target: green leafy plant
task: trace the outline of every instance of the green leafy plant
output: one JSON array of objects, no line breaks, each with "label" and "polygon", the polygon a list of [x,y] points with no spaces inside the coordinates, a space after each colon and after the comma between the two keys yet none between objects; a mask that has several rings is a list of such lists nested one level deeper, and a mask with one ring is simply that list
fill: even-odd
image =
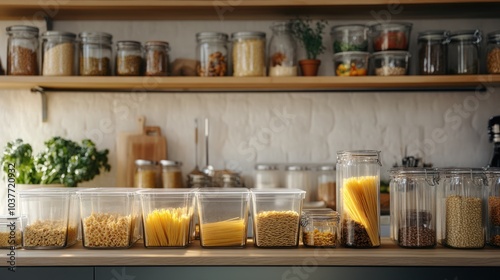
[{"label": "green leafy plant", "polygon": [[6,175],[9,168],[9,163],[15,164],[16,176],[16,183],[21,184],[63,184],[69,187],[76,187],[78,183],[92,180],[96,176],[100,174],[101,170],[110,171],[111,167],[108,162],[108,150],[99,151],[91,140],[87,139],[83,140],[81,144],[59,137],[54,137],[45,142],[45,149],[37,155],[33,156],[32,148],[30,144],[22,142],[21,138],[6,144],[1,161],[2,167]]},{"label": "green leafy plant", "polygon": [[323,31],[327,24],[327,20],[319,20],[314,24],[312,20],[308,18],[304,19],[300,18],[295,19],[291,20],[291,28],[293,36],[299,41],[304,48],[307,54],[307,59],[317,59],[317,56],[323,53],[326,49],[323,43]]}]

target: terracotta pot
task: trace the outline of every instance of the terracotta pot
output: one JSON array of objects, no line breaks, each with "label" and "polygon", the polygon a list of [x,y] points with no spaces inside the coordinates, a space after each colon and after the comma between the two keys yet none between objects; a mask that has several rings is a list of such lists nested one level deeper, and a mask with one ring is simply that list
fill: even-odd
[{"label": "terracotta pot", "polygon": [[321,61],[316,59],[309,59],[307,60],[300,60],[299,62],[301,69],[302,75],[305,76],[317,76],[318,70],[321,63]]}]

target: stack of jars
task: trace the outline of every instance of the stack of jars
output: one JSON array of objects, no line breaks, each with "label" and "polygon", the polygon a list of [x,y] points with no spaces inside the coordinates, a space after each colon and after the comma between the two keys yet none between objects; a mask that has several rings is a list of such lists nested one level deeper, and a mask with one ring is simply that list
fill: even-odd
[{"label": "stack of jars", "polygon": [[361,24],[352,24],[350,25],[341,25],[332,27],[331,32],[333,43],[333,48],[334,54],[333,58],[334,62],[334,70],[336,76],[367,76],[369,63],[368,40],[368,35],[369,27]]}]

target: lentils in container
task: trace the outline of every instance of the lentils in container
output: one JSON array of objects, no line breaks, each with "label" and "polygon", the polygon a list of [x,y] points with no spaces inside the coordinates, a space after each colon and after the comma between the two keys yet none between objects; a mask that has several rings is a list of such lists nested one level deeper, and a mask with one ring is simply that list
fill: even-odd
[{"label": "lentils in container", "polygon": [[305,247],[325,247],[332,248],[336,247],[338,225],[339,223],[339,214],[331,209],[327,208],[319,208],[317,209],[309,209],[303,210],[301,218],[302,236],[302,241]]},{"label": "lentils in container", "polygon": [[169,54],[170,48],[168,42],[160,41],[147,41],[144,46],[145,50],[145,76],[169,76]]},{"label": "lentils in container", "polygon": [[38,54],[39,40],[38,42],[39,30],[37,27],[31,26],[16,25],[7,27],[6,30],[8,35],[7,50],[7,66],[6,71],[7,75],[39,75]]},{"label": "lentils in container", "polygon": [[233,64],[233,76],[238,77],[251,77],[266,76],[266,65],[265,61],[266,51],[265,53],[266,45],[266,34],[262,32],[237,32],[232,34],[232,44],[233,48],[232,52]]},{"label": "lentils in container", "polygon": [[408,51],[411,32],[412,28],[412,24],[404,22],[398,23],[384,23],[373,25],[371,29],[373,38],[373,49],[377,52],[381,51],[396,50],[401,50]]},{"label": "lentils in container", "polygon": [[488,205],[487,236],[486,238],[488,245],[495,247],[500,247],[500,168],[490,168],[486,170],[486,175],[488,179],[489,190],[488,199],[487,201]]},{"label": "lentils in container", "polygon": [[156,162],[142,159],[135,160],[135,166],[136,168],[134,178],[134,187],[139,188],[154,188],[159,187],[160,177],[160,169]]},{"label": "lentils in container", "polygon": [[223,33],[213,32],[201,32],[196,34],[197,46],[197,72],[198,76],[207,77],[226,76],[228,73],[228,49],[227,47],[228,35]]},{"label": "lentils in container", "polygon": [[479,45],[482,40],[482,35],[480,30],[466,30],[454,33],[450,35],[450,41],[448,51],[448,68],[449,74],[479,74]]},{"label": "lentils in container", "polygon": [[43,52],[42,57],[42,75],[47,76],[71,76],[77,74],[77,53],[76,34],[68,32],[52,31],[47,31],[42,34],[42,41],[43,39],[42,48]]},{"label": "lentils in container", "polygon": [[449,32],[442,30],[433,30],[419,33],[418,40],[418,46],[419,64],[418,70],[420,75],[443,75],[447,74],[447,55],[449,39]]},{"label": "lentils in container", "polygon": [[500,30],[498,31],[492,32],[488,34],[487,55],[486,62],[488,74],[500,74]]},{"label": "lentils in container", "polygon": [[347,52],[351,51],[355,51],[368,52],[368,33],[369,29],[366,25],[358,24],[353,24],[351,25],[341,25],[332,27],[331,34],[333,42],[333,49],[334,53]]},{"label": "lentils in container", "polygon": [[81,43],[80,45],[79,64],[80,72],[79,70],[81,76],[107,76],[111,75],[112,38],[112,35],[104,32],[83,32],[78,35]]},{"label": "lentils in container", "polygon": [[269,45],[269,76],[280,77],[293,76],[297,76],[297,56],[296,52],[297,46],[291,32],[291,23],[286,21],[284,22],[274,22],[271,28],[273,32]]},{"label": "lentils in container", "polygon": [[368,69],[368,65],[370,54],[367,52],[358,52],[352,51],[354,52],[347,52],[337,53],[333,56],[335,71],[336,76],[366,76]]},{"label": "lentils in container", "polygon": [[409,62],[411,57],[410,53],[406,51],[383,51],[372,54],[372,59],[374,66],[374,72],[376,76],[396,76],[407,75],[409,66]]},{"label": "lentils in container", "polygon": [[117,41],[116,60],[116,75],[121,76],[140,76],[142,71],[142,47],[140,42],[134,41]]}]

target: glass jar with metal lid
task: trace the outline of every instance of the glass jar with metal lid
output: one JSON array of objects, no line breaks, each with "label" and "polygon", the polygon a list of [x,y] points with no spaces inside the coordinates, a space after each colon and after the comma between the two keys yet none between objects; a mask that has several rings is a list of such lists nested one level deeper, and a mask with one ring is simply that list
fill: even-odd
[{"label": "glass jar with metal lid", "polygon": [[224,33],[214,32],[201,32],[196,34],[197,46],[196,50],[197,56],[197,72],[198,76],[209,77],[226,76],[228,72],[228,51],[227,47],[228,35]]},{"label": "glass jar with metal lid", "polygon": [[142,47],[140,42],[134,41],[117,41],[116,60],[116,76],[140,76],[142,67]]},{"label": "glass jar with metal lid", "polygon": [[500,168],[489,168],[485,171],[488,181],[489,188],[488,201],[487,199],[488,207],[487,231],[486,238],[486,242],[491,246],[496,247],[500,247]]},{"label": "glass jar with metal lid", "polygon": [[281,188],[280,177],[280,171],[277,164],[256,164],[254,171],[254,188],[258,189],[275,188]]},{"label": "glass jar with metal lid", "polygon": [[80,73],[81,76],[107,76],[111,75],[112,42],[112,35],[104,32],[83,32],[79,34],[81,44],[80,47],[80,59],[79,63]]},{"label": "glass jar with metal lid", "polygon": [[481,30],[466,30],[454,33],[450,35],[450,41],[448,51],[448,70],[450,74],[479,74],[479,45],[482,40]]},{"label": "glass jar with metal lid", "polygon": [[38,39],[39,31],[38,27],[30,26],[16,25],[14,26],[10,26],[6,28],[8,36],[7,51],[7,66],[6,71],[7,75],[38,75],[39,71],[38,60],[38,51],[39,43]]},{"label": "glass jar with metal lid", "polygon": [[162,167],[162,173],[161,175],[163,188],[182,188],[184,184],[183,183],[183,178],[181,169],[182,163],[182,162],[167,160],[161,160],[160,163]]},{"label": "glass jar with metal lid", "polygon": [[332,37],[333,43],[333,49],[334,53],[337,53],[351,51],[357,51],[368,52],[368,34],[369,28],[367,25],[359,24],[351,24],[349,25],[343,25],[333,26],[330,33]]},{"label": "glass jar with metal lid", "polygon": [[240,77],[266,76],[265,56],[266,40],[266,34],[262,32],[237,32],[232,34],[232,39],[233,51],[232,49],[233,76]]},{"label": "glass jar with metal lid", "polygon": [[496,31],[488,34],[487,51],[487,55],[486,62],[487,70],[489,74],[500,74],[500,30]]},{"label": "glass jar with metal lid", "polygon": [[287,21],[282,21],[278,22],[274,22],[271,27],[273,33],[269,45],[269,61],[268,65],[269,69],[269,76],[297,76],[297,46],[291,32],[291,23]]},{"label": "glass jar with metal lid", "polygon": [[336,209],[336,168],[334,164],[328,164],[324,165],[319,165],[317,172],[317,186],[318,200],[326,202],[326,206],[334,210]]},{"label": "glass jar with metal lid", "polygon": [[189,188],[203,188],[210,187],[212,186],[210,178],[203,173],[199,173],[201,174],[189,174],[187,184]]},{"label": "glass jar with metal lid", "polygon": [[47,76],[68,76],[77,75],[77,53],[76,34],[68,32],[52,31],[47,31],[42,34],[42,75]]},{"label": "glass jar with metal lid", "polygon": [[299,164],[293,164],[285,166],[285,188],[292,189],[300,189],[306,191],[305,202],[315,201],[316,193],[313,194],[312,179],[312,175],[311,168],[305,165]]},{"label": "glass jar with metal lid", "polygon": [[135,160],[136,169],[134,179],[134,187],[139,188],[155,188],[159,186],[160,176],[160,172],[159,167],[156,162],[142,159]]},{"label": "glass jar with metal lid", "polygon": [[432,30],[430,31],[420,32],[418,36],[419,60],[419,68],[418,70],[420,75],[445,75],[447,72],[447,54],[449,39],[449,31],[441,30]]},{"label": "glass jar with metal lid", "polygon": [[336,247],[337,241],[337,235],[339,219],[339,213],[329,208],[320,208],[318,209],[306,209],[302,211],[301,219],[302,235],[302,240],[305,247],[328,247],[332,248]]},{"label": "glass jar with metal lid", "polygon": [[169,76],[169,63],[170,61],[169,56],[170,48],[168,42],[160,41],[147,41],[145,44],[145,76]]}]

